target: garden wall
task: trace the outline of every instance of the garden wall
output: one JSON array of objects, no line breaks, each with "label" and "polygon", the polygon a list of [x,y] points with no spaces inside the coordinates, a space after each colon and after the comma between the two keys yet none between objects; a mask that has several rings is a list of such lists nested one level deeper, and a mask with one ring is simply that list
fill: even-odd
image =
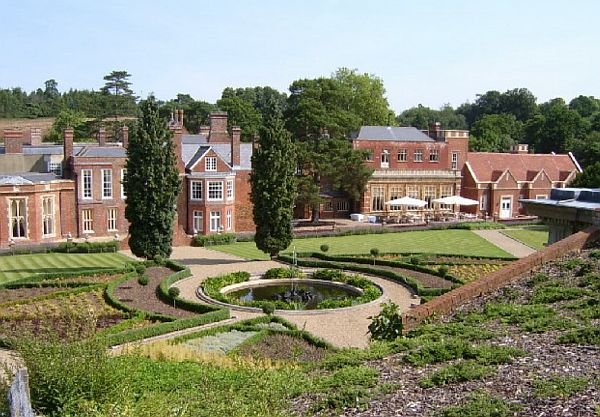
[{"label": "garden wall", "polygon": [[423,320],[433,315],[445,315],[449,313],[455,308],[474,298],[493,291],[519,279],[522,275],[538,268],[543,264],[557,259],[571,252],[580,251],[584,246],[600,237],[600,229],[593,227],[589,227],[549,246],[541,251],[520,259],[478,280],[455,289],[433,299],[406,312],[402,316],[405,331],[412,329]]}]

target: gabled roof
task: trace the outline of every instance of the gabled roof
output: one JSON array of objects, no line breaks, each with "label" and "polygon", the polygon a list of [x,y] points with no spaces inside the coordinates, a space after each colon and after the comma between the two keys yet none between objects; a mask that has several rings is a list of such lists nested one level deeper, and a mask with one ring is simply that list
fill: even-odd
[{"label": "gabled roof", "polygon": [[571,172],[579,170],[570,155],[534,154],[489,153],[485,152],[468,152],[467,161],[478,182],[495,182],[500,177],[501,173],[508,169],[518,182],[530,181],[537,176],[540,171],[544,170],[552,182],[563,181]]},{"label": "gabled roof", "polygon": [[186,169],[190,169],[194,167],[199,160],[210,150],[210,146],[202,146],[198,148],[196,152],[190,160],[186,164]]},{"label": "gabled roof", "polygon": [[404,142],[434,142],[436,141],[421,131],[413,127],[373,126],[363,126],[358,133],[351,138],[354,140],[376,140]]}]

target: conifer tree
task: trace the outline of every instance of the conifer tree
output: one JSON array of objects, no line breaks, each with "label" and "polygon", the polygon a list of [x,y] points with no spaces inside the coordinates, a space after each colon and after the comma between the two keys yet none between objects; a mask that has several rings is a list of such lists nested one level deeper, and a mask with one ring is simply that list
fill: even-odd
[{"label": "conifer tree", "polygon": [[294,204],[297,195],[295,174],[296,164],[295,148],[292,139],[291,133],[285,129],[281,111],[276,104],[271,103],[271,110],[260,133],[259,148],[255,150],[252,159],[253,171],[251,175],[251,197],[253,204],[253,216],[256,227],[255,241],[258,248],[273,257],[290,245],[293,237],[292,225]]},{"label": "conifer tree", "polygon": [[141,112],[137,125],[130,139],[127,151],[128,158],[126,164],[127,172],[124,182],[127,199],[125,214],[130,223],[129,232],[129,246],[136,256],[152,259],[158,257],[169,257],[171,251],[173,224],[176,211],[176,203],[180,188],[180,184],[171,132],[167,127],[166,121],[159,116],[158,104],[152,96],[140,104]]}]

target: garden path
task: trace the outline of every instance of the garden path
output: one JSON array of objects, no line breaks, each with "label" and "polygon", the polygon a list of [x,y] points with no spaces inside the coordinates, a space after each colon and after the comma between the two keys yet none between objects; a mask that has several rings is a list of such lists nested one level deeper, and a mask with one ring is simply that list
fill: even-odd
[{"label": "garden path", "polygon": [[473,230],[473,232],[509,253],[515,257],[522,258],[536,252],[536,250],[510,237],[505,235],[499,230]]},{"label": "garden path", "polygon": [[[370,321],[369,317],[377,314],[380,310],[379,302],[375,302],[356,307],[315,313],[282,312],[278,311],[278,315],[295,324],[300,328],[308,331],[337,347],[367,347],[369,339],[367,332]],[[180,297],[197,302],[196,289],[203,280],[209,277],[242,270],[252,273],[259,273],[275,267],[288,266],[274,261],[251,261],[231,255],[203,248],[193,247],[174,247],[171,258],[188,266],[192,272],[192,276],[174,284],[180,289]],[[382,287],[384,291],[384,299],[390,299],[400,306],[401,311],[407,310],[413,301],[418,304],[418,300],[413,300],[409,289],[399,284],[377,277],[370,277],[371,280]],[[262,313],[244,311],[232,308],[231,315],[241,320],[258,316]]]}]

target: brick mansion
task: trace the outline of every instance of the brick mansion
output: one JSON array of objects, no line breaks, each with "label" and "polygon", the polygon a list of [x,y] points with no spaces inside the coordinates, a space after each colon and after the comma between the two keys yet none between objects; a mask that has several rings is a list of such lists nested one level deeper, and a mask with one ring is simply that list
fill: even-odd
[{"label": "brick mansion", "polygon": [[[360,201],[351,201],[342,194],[324,191],[320,214],[325,218],[349,218],[351,213],[380,214],[397,211],[402,208],[385,205],[386,201],[407,196],[427,201],[426,209],[433,209],[432,199],[460,194],[480,202],[470,210],[475,214],[493,215],[502,218],[512,218],[524,213],[517,200],[525,198],[546,198],[552,188],[565,187],[581,170],[573,155],[529,154],[526,145],[517,145],[511,154],[468,152],[469,132],[464,130],[442,130],[439,124],[433,124],[426,132],[410,127],[364,126],[350,139],[354,148],[368,150],[367,164],[374,172]],[[105,130],[99,129],[96,143],[75,143],[72,129],[64,130],[64,144],[42,144],[40,130],[34,128],[27,132],[17,129],[3,130],[4,146],[0,148],[0,247],[62,241],[68,238],[102,237],[121,239],[127,235],[128,224],[124,214],[127,197],[123,188],[129,131],[123,126],[117,142],[107,142]],[[210,125],[201,127],[199,134],[187,134],[183,126],[183,111],[177,111],[170,123],[182,187],[178,201],[173,240],[175,245],[186,245],[195,234],[252,232],[254,228],[250,195],[250,179],[253,144],[240,142],[241,128],[228,126],[226,112],[210,113]],[[305,212],[301,206],[296,212]]]}]

